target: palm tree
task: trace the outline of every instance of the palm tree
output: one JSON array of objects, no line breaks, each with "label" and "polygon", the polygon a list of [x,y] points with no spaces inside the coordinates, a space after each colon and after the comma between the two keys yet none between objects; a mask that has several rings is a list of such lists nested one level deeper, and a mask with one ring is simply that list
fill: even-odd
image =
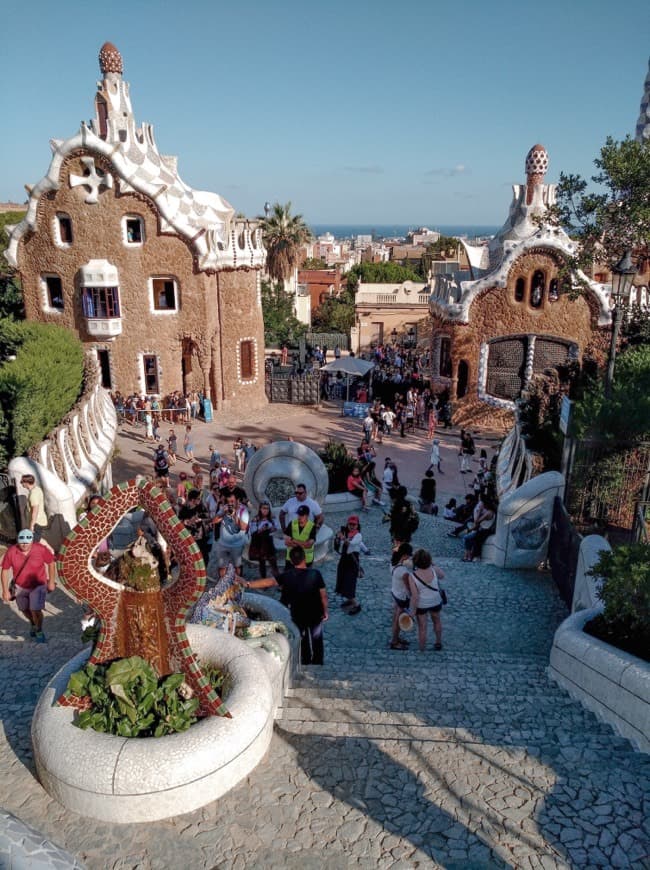
[{"label": "palm tree", "polygon": [[258,218],[262,231],[263,240],[267,253],[267,272],[272,280],[284,283],[290,278],[295,268],[299,265],[301,257],[301,247],[311,239],[311,232],[303,219],[302,215],[291,215],[291,201],[283,205],[276,202],[267,216]]}]

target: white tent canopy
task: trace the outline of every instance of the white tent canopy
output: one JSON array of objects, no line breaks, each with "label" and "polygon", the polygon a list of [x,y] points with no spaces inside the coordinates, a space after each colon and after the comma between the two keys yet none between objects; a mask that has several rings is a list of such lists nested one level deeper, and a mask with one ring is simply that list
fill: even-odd
[{"label": "white tent canopy", "polygon": [[341,357],[322,367],[320,371],[325,371],[331,373],[341,373],[346,375],[346,400],[349,401],[349,389],[351,377],[362,377],[374,369],[374,363],[355,357]]}]

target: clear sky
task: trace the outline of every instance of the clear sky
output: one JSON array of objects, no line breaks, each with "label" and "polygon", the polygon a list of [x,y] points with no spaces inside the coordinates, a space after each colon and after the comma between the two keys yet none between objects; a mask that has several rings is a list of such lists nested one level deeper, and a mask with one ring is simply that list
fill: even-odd
[{"label": "clear sky", "polygon": [[3,77],[0,86],[0,201],[24,201],[24,184],[39,181],[50,163],[49,138],[69,138],[92,113],[100,45],[111,40],[121,51],[136,120],[153,123],[160,152],[178,155],[180,175],[191,186],[218,192],[249,217],[261,213],[265,200],[288,202],[311,223],[500,224],[507,216],[511,184],[524,181],[524,157],[533,143],[544,143],[551,157],[547,181],[556,181],[560,170],[591,175],[594,159],[607,136],[634,135],[650,48],[650,3],[646,0],[495,0],[412,0],[406,3],[383,0],[229,0],[113,0],[109,3],[41,0],[1,1]]}]

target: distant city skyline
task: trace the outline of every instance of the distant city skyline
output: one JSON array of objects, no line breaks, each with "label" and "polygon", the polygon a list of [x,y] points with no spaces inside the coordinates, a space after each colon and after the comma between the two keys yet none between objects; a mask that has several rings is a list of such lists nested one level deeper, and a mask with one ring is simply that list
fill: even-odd
[{"label": "distant city skyline", "polygon": [[69,139],[92,114],[100,46],[108,39],[121,50],[136,121],[152,123],[161,152],[178,156],[180,176],[193,187],[217,192],[250,218],[260,214],[266,201],[287,203],[311,225],[341,224],[470,225],[501,225],[507,214],[512,184],[524,181],[524,157],[532,145],[541,141],[551,157],[546,182],[556,182],[560,171],[591,176],[595,159],[608,134],[619,140],[634,133],[647,68],[650,7],[646,0],[547,2],[540,6],[504,0],[495,6],[472,0],[443,6],[420,0],[403,8],[386,1],[318,4],[288,0],[279,6],[256,0],[243,4],[214,4],[204,0],[189,0],[184,4],[114,1],[102,15],[77,0],[61,6],[42,0],[3,8],[4,75],[0,95],[4,134],[0,140],[0,201],[24,202],[24,184],[34,184],[48,171],[50,138]]}]

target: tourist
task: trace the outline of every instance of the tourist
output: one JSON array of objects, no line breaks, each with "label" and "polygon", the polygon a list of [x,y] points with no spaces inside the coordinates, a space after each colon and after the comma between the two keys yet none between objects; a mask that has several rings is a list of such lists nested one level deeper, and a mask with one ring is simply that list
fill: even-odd
[{"label": "tourist", "polygon": [[407,489],[403,486],[398,486],[395,497],[390,513],[390,532],[393,540],[396,544],[401,543],[409,543],[413,534],[417,529],[419,525],[419,518],[412,505],[407,499]]},{"label": "tourist", "polygon": [[386,435],[390,436],[395,422],[395,415],[392,409],[389,407],[382,410],[382,417],[384,425],[384,431]]},{"label": "tourist", "polygon": [[167,485],[169,473],[169,457],[163,445],[159,444],[154,453],[153,466],[154,464],[154,473],[159,483]]},{"label": "tourist", "polygon": [[461,443],[459,452],[460,468],[460,472],[464,474],[470,472],[470,464],[471,458],[475,453],[475,448],[474,441],[470,433],[463,429],[461,429],[460,434]]},{"label": "tourist", "polygon": [[288,524],[297,517],[297,511],[300,506],[305,505],[309,508],[309,517],[316,525],[316,529],[320,528],[324,519],[320,505],[313,499],[308,496],[306,486],[303,482],[296,485],[294,496],[288,499],[282,507],[279,514],[279,518],[281,527],[285,533]]},{"label": "tourist", "polygon": [[465,551],[462,561],[467,562],[476,561],[480,561],[482,546],[487,537],[493,532],[496,515],[496,508],[492,501],[485,495],[479,502],[481,509],[474,513],[474,521],[472,530],[465,535],[463,539]]},{"label": "tourist", "polygon": [[177,437],[174,430],[170,428],[168,439],[167,438],[168,446],[169,464],[174,465],[176,461],[178,448],[177,445]]},{"label": "tourist", "polygon": [[240,435],[234,441],[232,445],[233,453],[235,460],[235,470],[238,472],[243,472],[245,459],[243,449],[244,444]]},{"label": "tourist", "polygon": [[425,473],[425,475],[421,482],[419,498],[419,508],[420,512],[431,515],[438,515],[438,507],[435,503],[436,499],[436,483],[433,472],[430,467]]},{"label": "tourist", "polygon": [[301,547],[304,551],[305,560],[308,566],[312,564],[314,559],[314,550],[317,531],[316,523],[311,519],[310,510],[307,504],[302,504],[298,507],[295,519],[291,520],[286,527],[285,531],[284,540],[287,548],[286,553],[286,563],[288,566],[290,559],[290,552],[293,547]]},{"label": "tourist", "polygon": [[347,477],[346,486],[348,492],[361,499],[361,511],[368,512],[367,501],[367,490],[361,476],[361,472],[357,466],[355,466]]},{"label": "tourist", "polygon": [[210,549],[210,544],[206,528],[207,514],[202,503],[202,496],[200,491],[196,489],[191,489],[187,494],[187,499],[181,506],[178,513],[178,518],[192,534],[200,550],[205,563],[207,565]]},{"label": "tourist", "polygon": [[408,578],[411,606],[416,615],[418,630],[418,641],[420,652],[424,651],[426,647],[428,614],[431,618],[435,634],[434,650],[438,651],[442,649],[442,625],[440,615],[443,602],[443,596],[441,592],[440,582],[445,576],[444,571],[438,566],[434,565],[430,553],[423,549],[417,549],[413,555],[413,568]]},{"label": "tourist", "polygon": [[216,469],[218,469],[221,463],[221,456],[219,450],[210,444],[208,448],[209,454],[209,470],[212,477],[212,472]]},{"label": "tourist", "polygon": [[483,504],[480,498],[477,499],[474,493],[465,494],[464,503],[457,507],[454,512],[453,520],[459,524],[452,532],[448,533],[448,537],[459,537],[465,532],[470,530],[471,524],[474,522],[475,516],[482,508]]},{"label": "tourist", "polygon": [[[46,594],[55,590],[56,582],[55,556],[50,548],[36,541],[32,529],[23,529],[18,533],[17,543],[9,547],[3,557],[1,569],[2,597],[4,602],[10,603],[14,596],[19,610],[30,622],[30,635],[39,643],[46,643],[46,638],[42,628]],[[14,592],[10,588],[10,580],[13,580]]]},{"label": "tourist", "polygon": [[390,644],[390,649],[397,650],[406,650],[410,644],[400,636],[399,616],[404,612],[408,611],[410,599],[409,572],[412,568],[412,556],[413,550],[410,543],[402,543],[393,553],[391,559],[391,591],[393,602],[392,634]]},{"label": "tourist", "polygon": [[235,495],[239,503],[246,505],[248,502],[248,497],[246,492],[242,487],[238,485],[236,476],[233,473],[229,472],[225,482],[219,489],[222,503],[224,503],[230,495]]},{"label": "tourist", "polygon": [[452,496],[444,507],[443,512],[443,518],[450,520],[456,520],[457,500]]},{"label": "tourist", "polygon": [[181,471],[179,474],[179,479],[176,488],[176,495],[177,505],[182,506],[186,502],[189,492],[194,488],[191,481],[189,480],[186,472]]},{"label": "tourist", "polygon": [[372,503],[382,507],[386,506],[382,499],[382,484],[376,476],[376,465],[374,461],[369,461],[363,468],[361,473],[363,481],[369,494],[372,496]]},{"label": "tourist", "polygon": [[214,520],[214,525],[219,527],[219,537],[215,544],[219,574],[223,576],[229,563],[233,564],[238,575],[242,575],[242,557],[243,549],[248,539],[249,519],[249,512],[245,505],[241,505],[237,497],[234,493],[227,496],[224,504],[218,510]]},{"label": "tourist", "polygon": [[369,550],[364,543],[361,535],[359,519],[356,515],[348,517],[346,525],[342,526],[335,538],[334,546],[340,556],[337,568],[337,575],[335,593],[344,597],[344,601],[341,606],[348,615],[356,615],[361,611],[361,607],[356,598],[356,591],[357,581],[362,574],[360,563],[360,553],[369,554]]},{"label": "tourist", "polygon": [[439,438],[433,438],[430,454],[430,469],[434,469],[438,471],[438,473],[442,474],[441,465],[440,442]]},{"label": "tourist", "polygon": [[192,430],[192,426],[188,424],[185,428],[185,432],[183,442],[183,447],[186,461],[190,462],[194,462],[194,450]]},{"label": "tourist", "polygon": [[272,576],[277,578],[279,572],[277,563],[274,533],[280,530],[280,523],[273,515],[272,507],[269,502],[265,500],[260,503],[257,514],[251,519],[250,528],[249,560],[258,562],[260,577],[266,577],[266,566],[268,561]]},{"label": "tourist", "polygon": [[41,540],[44,531],[48,525],[48,520],[45,509],[45,499],[43,489],[37,485],[35,476],[31,474],[23,474],[20,481],[21,485],[27,490],[28,494],[27,500],[28,518],[27,525],[34,535],[34,540],[37,542]]},{"label": "tourist", "polygon": [[245,471],[249,463],[253,457],[257,449],[252,443],[251,441],[247,440],[243,447],[244,460],[243,471]]},{"label": "tourist", "polygon": [[324,657],[323,624],[328,618],[328,600],[324,581],[321,572],[307,564],[305,551],[299,545],[291,548],[285,571],[278,578],[278,584],[281,589],[281,602],[288,607],[293,621],[299,629],[301,636],[301,664],[323,665]]}]

